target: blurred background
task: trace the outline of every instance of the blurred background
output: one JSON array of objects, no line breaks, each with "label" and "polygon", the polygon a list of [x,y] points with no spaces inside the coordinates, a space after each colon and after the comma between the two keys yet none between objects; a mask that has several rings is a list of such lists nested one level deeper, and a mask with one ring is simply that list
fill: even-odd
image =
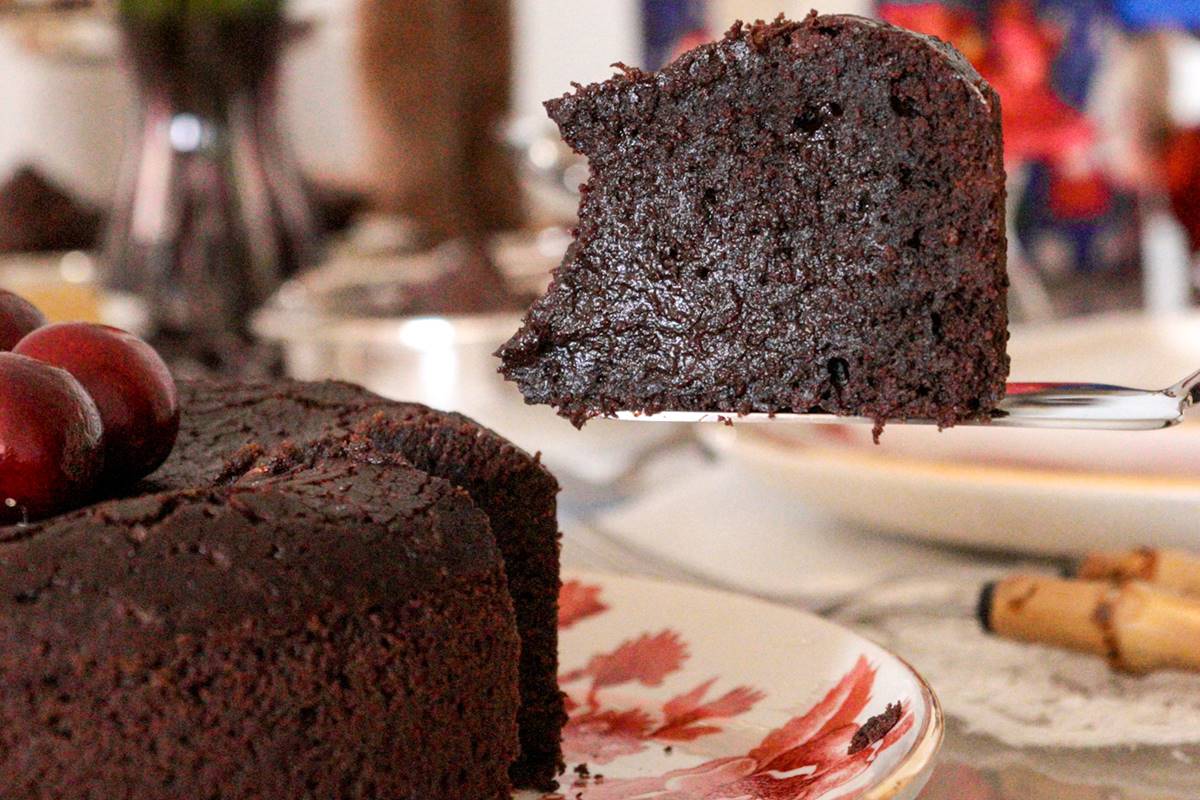
[{"label": "blurred background", "polygon": [[[541,285],[565,246],[585,165],[561,146],[540,105],[578,82],[603,80],[617,60],[651,69],[723,31],[733,20],[820,11],[869,14],[952,41],[1002,95],[1009,175],[1014,319],[1032,321],[1117,310],[1179,311],[1196,301],[1200,236],[1200,5],[1192,0],[998,0],[790,2],[749,0],[484,0],[438,3],[413,0],[174,0],[94,4],[84,0],[0,0],[0,248],[4,283],[52,287],[51,315],[110,316],[153,333],[188,366],[238,374],[282,369],[258,343],[300,331],[274,318],[256,323],[255,311],[265,305],[300,305],[346,317],[365,281],[373,318],[517,310]],[[311,279],[306,296],[284,282],[300,273]]]},{"label": "blurred background", "polygon": [[[8,253],[90,251],[126,314],[148,314],[147,324],[174,334],[209,326],[203,359],[237,361],[223,332],[263,304],[293,273],[336,259],[344,243],[412,251],[464,237],[478,243],[501,232],[545,233],[535,244],[546,263],[519,256],[529,289],[565,243],[551,228],[570,227],[575,187],[587,169],[559,147],[539,105],[571,84],[607,78],[615,60],[654,69],[678,51],[719,34],[734,20],[818,10],[874,15],[954,42],[1002,94],[1010,177],[1015,316],[1035,319],[1124,308],[1179,309],[1192,304],[1196,290],[1195,254],[1200,247],[1200,78],[1200,4],[1186,0],[967,0],[940,2],[760,2],[756,0],[625,0],[555,3],[544,0],[482,0],[454,3],[322,0],[220,2],[224,30],[205,30],[202,22],[171,21],[171,9],[206,5],[128,0],[117,8],[75,0],[1,0],[0,5],[0,249]],[[78,280],[87,270],[75,257],[68,272]]]},{"label": "blurred background", "polygon": [[[183,376],[341,378],[391,396],[464,411],[545,457],[565,484],[564,505],[580,520],[663,489],[646,476],[655,464],[691,454],[710,465],[739,464],[784,491],[779,520],[816,511],[861,528],[962,545],[1048,554],[1071,552],[1088,536],[1113,543],[1190,544],[1200,485],[1177,483],[1200,473],[1198,424],[1165,435],[961,430],[951,435],[896,425],[877,448],[858,426],[742,428],[739,433],[594,421],[579,433],[545,407],[530,407],[496,373],[493,350],[510,336],[568,246],[586,163],[564,146],[540,105],[578,83],[606,79],[617,62],[657,69],[681,51],[720,35],[737,18],[801,17],[810,9],[871,15],[954,42],[1001,94],[1008,174],[1013,378],[1167,386],[1200,364],[1200,1],[1194,0],[849,0],[813,3],[788,0],[185,0],[0,0],[0,284],[27,295],[53,318],[104,320],[147,336]],[[1096,484],[1117,475],[1143,483]],[[933,482],[921,470],[950,468]]]},{"label": "blurred background", "polygon": [[[978,546],[1061,553],[1084,534],[1080,519],[1094,517],[1116,545],[1148,537],[1186,543],[1192,527],[1182,510],[1200,509],[1200,492],[1163,495],[1124,484],[1099,492],[1085,480],[1039,495],[971,472],[954,495],[951,482],[910,479],[925,465],[1036,470],[1038,481],[1116,474],[1157,481],[1197,475],[1200,451],[1192,433],[1130,439],[1119,434],[966,430],[949,435],[899,426],[876,448],[857,426],[746,429],[737,435],[664,425],[636,428],[598,419],[578,433],[546,408],[530,407],[496,374],[493,352],[517,327],[523,310],[546,283],[569,243],[586,163],[564,146],[541,109],[542,100],[612,74],[614,61],[656,69],[682,50],[720,35],[735,19],[805,15],[810,2],[743,0],[294,0],[0,0],[0,283],[28,296],[56,319],[101,319],[146,335],[183,376],[342,378],[391,396],[464,411],[546,457],[566,484],[565,503],[584,513],[640,497],[647,463],[686,451],[748,464],[788,491],[788,501],[867,528]],[[1086,380],[1165,387],[1200,363],[1200,63],[1200,3],[1195,0],[845,0],[813,3],[820,11],[872,15],[952,41],[1001,93],[1008,177],[1013,379]],[[857,481],[877,502],[846,490]]]},{"label": "blurred background", "polygon": [[[795,2],[788,0],[256,0],[0,0],[0,285],[28,296],[54,319],[103,320],[148,336],[182,376],[342,378],[392,397],[463,411],[543,456],[561,482],[566,563],[715,585],[821,610],[869,631],[929,672],[952,719],[948,761],[928,798],[1200,797],[1200,723],[1158,712],[1197,687],[1134,681],[1102,670],[1083,682],[1076,661],[1030,660],[993,646],[968,622],[979,581],[1030,561],[1048,570],[1092,548],[1200,547],[1200,423],[1151,434],[888,427],[880,446],[855,425],[693,427],[594,421],[578,432],[546,408],[528,406],[497,374],[493,351],[510,336],[568,246],[585,164],[562,145],[540,102],[612,74],[614,61],[656,69],[681,50],[718,36],[737,18],[801,17],[811,8],[876,16],[953,42],[1002,95],[1008,178],[1013,380],[1090,381],[1161,388],[1200,366],[1200,0],[996,0]],[[1054,747],[1081,719],[1109,730],[1102,746]],[[967,625],[968,635],[917,637],[939,615]],[[976,691],[980,658],[1006,681],[1002,690]],[[1143,720],[1112,731],[1113,716]]]}]

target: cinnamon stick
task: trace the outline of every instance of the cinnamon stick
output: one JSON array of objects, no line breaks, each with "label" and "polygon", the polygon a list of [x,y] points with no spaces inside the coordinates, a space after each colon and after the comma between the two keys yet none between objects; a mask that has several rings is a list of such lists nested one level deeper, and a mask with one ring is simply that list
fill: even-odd
[{"label": "cinnamon stick", "polygon": [[1048,644],[1103,656],[1117,669],[1132,672],[1145,672],[1166,667],[1200,671],[1200,601],[1137,580],[1122,584],[1018,575],[984,586],[979,605],[979,617],[986,631],[1015,640]]},{"label": "cinnamon stick", "polygon": [[1187,595],[1200,597],[1200,556],[1179,550],[1142,548],[1137,550],[1118,552],[1098,552],[1087,555],[1077,570],[1077,577],[1087,580],[1103,580],[1117,582],[1142,581]]}]

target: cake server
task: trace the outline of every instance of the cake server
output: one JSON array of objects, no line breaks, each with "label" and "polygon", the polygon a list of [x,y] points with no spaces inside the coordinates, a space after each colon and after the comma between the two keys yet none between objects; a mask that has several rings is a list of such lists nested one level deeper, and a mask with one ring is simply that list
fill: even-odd
[{"label": "cake server", "polygon": [[[1005,397],[992,413],[990,420],[967,421],[958,424],[986,424],[1003,427],[1084,429],[1103,430],[1152,430],[1170,427],[1183,421],[1185,411],[1200,397],[1200,370],[1162,390],[1145,390],[1102,384],[1080,383],[1008,383]],[[874,419],[821,413],[754,413],[741,415],[731,412],[666,411],[652,414],[618,410],[614,415],[617,419],[636,421],[749,423],[874,423]],[[937,424],[933,420],[889,419],[887,424]]]}]

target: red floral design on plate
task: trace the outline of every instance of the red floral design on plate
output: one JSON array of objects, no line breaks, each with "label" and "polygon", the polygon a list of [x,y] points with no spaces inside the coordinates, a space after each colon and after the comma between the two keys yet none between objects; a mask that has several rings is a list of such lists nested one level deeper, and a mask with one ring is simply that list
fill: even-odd
[{"label": "red floral design on plate", "polygon": [[[571,796],[586,800],[808,800],[819,798],[854,800],[862,791],[848,788],[883,753],[903,738],[916,722],[907,702],[901,704],[898,722],[865,746],[851,747],[855,735],[863,726],[857,721],[871,702],[877,669],[861,656],[848,673],[812,708],[769,733],[744,756],[726,757],[651,777],[578,780],[571,787]],[[608,707],[601,690],[624,685],[660,686],[667,677],[681,670],[690,653],[678,632],[665,630],[626,640],[611,651],[593,656],[585,666],[562,674],[560,680],[566,691],[570,719],[564,731],[564,750],[568,760],[603,765],[644,751],[653,743],[689,742],[722,731],[721,723],[750,711],[766,695],[757,689],[741,685],[711,698],[717,678],[708,679],[656,707]],[[574,585],[572,603],[587,590],[587,607],[600,607],[599,588]],[[569,625],[582,617],[568,615]]]},{"label": "red floral design on plate", "polygon": [[592,696],[598,689],[634,682],[647,686],[659,686],[667,675],[680,669],[688,655],[686,647],[676,632],[665,630],[655,635],[643,634],[636,639],[625,641],[611,652],[593,656],[585,667],[567,673],[559,678],[561,682],[571,683],[590,676]]},{"label": "red floral design on plate", "polygon": [[602,588],[597,585],[587,585],[578,580],[568,580],[562,584],[559,596],[558,615],[558,629],[567,629],[584,619],[606,611],[608,607],[598,599]]},{"label": "red floral design on plate", "polygon": [[688,691],[670,698],[658,709],[606,707],[598,694],[603,689],[634,683],[650,687],[661,685],[667,676],[679,671],[688,657],[686,645],[675,631],[665,630],[655,634],[645,634],[622,643],[610,652],[596,655],[583,667],[560,676],[561,685],[584,684],[575,690],[568,688],[567,702],[571,717],[564,731],[564,749],[568,757],[603,764],[621,756],[642,752],[653,741],[667,742],[690,741],[722,730],[712,721],[736,716],[748,711],[763,697],[762,693],[748,687],[737,687],[713,699],[707,699],[716,679],[705,681]]}]

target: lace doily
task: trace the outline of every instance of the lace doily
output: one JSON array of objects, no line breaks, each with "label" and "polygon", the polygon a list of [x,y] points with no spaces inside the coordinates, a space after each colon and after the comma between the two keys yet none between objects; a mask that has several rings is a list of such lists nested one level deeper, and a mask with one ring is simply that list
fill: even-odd
[{"label": "lace doily", "polygon": [[1000,576],[981,572],[953,581],[913,581],[880,587],[839,610],[837,617],[912,662],[933,687],[946,711],[970,733],[987,734],[1013,747],[1102,748],[1120,746],[1174,746],[1200,743],[1200,674],[1168,671],[1136,677],[1112,671],[1103,659],[1044,646],[1013,642],[983,633],[973,615],[981,581]]}]

